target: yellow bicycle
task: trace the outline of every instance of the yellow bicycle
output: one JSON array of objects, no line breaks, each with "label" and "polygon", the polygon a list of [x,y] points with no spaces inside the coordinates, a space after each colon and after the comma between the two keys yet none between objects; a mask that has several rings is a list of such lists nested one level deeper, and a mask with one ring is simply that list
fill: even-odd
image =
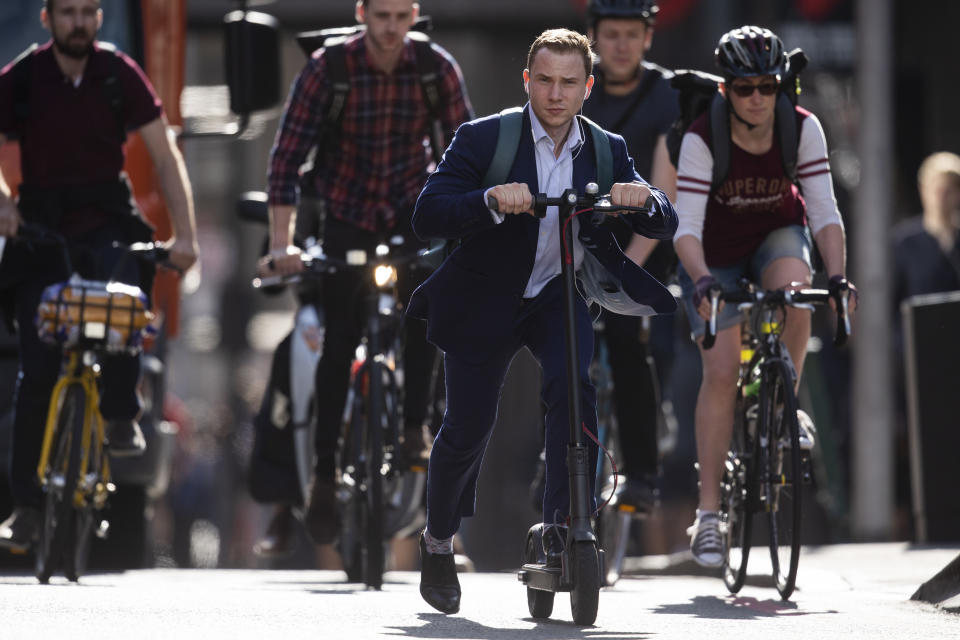
[{"label": "yellow bicycle", "polygon": [[[146,295],[137,287],[116,282],[84,280],[75,275],[68,280],[45,289],[37,314],[37,328],[41,339],[62,346],[63,370],[52,391],[37,473],[44,494],[41,524],[36,552],[36,577],[44,585],[61,565],[68,580],[76,582],[85,570],[93,534],[105,538],[110,524],[101,515],[115,487],[112,483],[109,458],[106,454],[104,422],[99,410],[100,359],[108,353],[140,351],[145,337],[151,332],[153,315],[149,310]],[[165,261],[168,256],[165,249],[148,243],[130,246],[129,252],[152,262]]]}]

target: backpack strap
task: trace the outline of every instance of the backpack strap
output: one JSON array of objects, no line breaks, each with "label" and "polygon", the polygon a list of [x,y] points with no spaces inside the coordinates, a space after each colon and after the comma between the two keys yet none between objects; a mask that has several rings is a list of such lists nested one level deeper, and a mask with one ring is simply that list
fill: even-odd
[{"label": "backpack strap", "polygon": [[121,143],[125,142],[127,138],[124,110],[124,97],[119,78],[122,61],[116,47],[110,43],[98,42],[98,48],[109,56],[109,71],[103,82],[103,90],[114,117],[118,137]]},{"label": "backpack strap", "polygon": [[597,169],[597,182],[600,194],[608,194],[613,184],[613,165],[612,152],[609,139],[605,131],[598,125],[589,119],[583,116],[579,116],[582,122],[586,124],[591,132]]},{"label": "backpack strap", "polygon": [[523,113],[521,107],[515,107],[500,111],[498,138],[493,158],[483,180],[483,188],[487,188],[503,184],[513,165],[522,132]]},{"label": "backpack strap", "polygon": [[426,34],[416,31],[409,31],[407,35],[413,43],[417,70],[420,85],[430,121],[429,135],[432,154],[435,162],[439,163],[445,148],[443,129],[440,119],[440,91],[439,87],[440,77],[439,67],[429,38]]},{"label": "backpack strap", "polygon": [[730,140],[729,109],[727,101],[718,93],[714,97],[710,105],[709,120],[711,147],[713,158],[713,168],[711,182],[711,191],[719,187],[726,179],[729,170],[731,139]]},{"label": "backpack strap", "polygon": [[30,91],[32,83],[33,59],[33,54],[38,47],[38,43],[34,43],[17,56],[12,63],[10,72],[13,78],[14,94],[14,113],[16,120],[23,121],[27,119],[30,113]]},{"label": "backpack strap", "polygon": [[345,36],[329,39],[324,48],[324,53],[330,85],[331,94],[324,111],[322,124],[325,134],[335,132],[339,130],[348,94],[350,90],[350,80],[347,69],[345,47],[344,49]]},{"label": "backpack strap", "polygon": [[793,104],[785,93],[778,94],[775,110],[776,132],[779,139],[782,165],[785,174],[792,182],[797,183],[797,161],[799,140],[798,119],[798,114]]}]

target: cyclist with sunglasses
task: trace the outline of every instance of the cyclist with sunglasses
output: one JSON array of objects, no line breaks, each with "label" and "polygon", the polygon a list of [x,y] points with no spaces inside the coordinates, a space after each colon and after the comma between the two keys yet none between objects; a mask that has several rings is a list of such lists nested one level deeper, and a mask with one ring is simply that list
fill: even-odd
[{"label": "cyclist with sunglasses", "polygon": [[[713,155],[710,146],[710,110],[693,123],[683,138],[678,165],[677,206],[680,222],[673,242],[682,266],[678,272],[694,340],[701,341],[710,309],[707,292],[715,286],[734,291],[740,278],[745,276],[766,290],[812,284],[811,237],[816,241],[832,288],[846,281],[845,231],[834,194],[824,133],[815,115],[796,106],[798,140],[796,185],[783,166],[774,120],[781,79],[787,75],[789,62],[780,38],[766,28],[745,25],[722,35],[714,56],[724,80],[719,89],[729,110],[730,153],[728,174],[722,183],[712,188]],[[724,460],[731,439],[740,347],[740,314],[732,304],[719,312],[715,347],[701,350],[703,374],[695,415],[700,484],[699,504],[694,524],[688,529],[694,559],[703,566],[720,567],[724,557],[719,524],[720,486]],[[791,308],[786,319],[782,337],[800,374],[812,325],[810,312]],[[812,424],[804,413],[801,417],[801,447],[812,447]]]}]

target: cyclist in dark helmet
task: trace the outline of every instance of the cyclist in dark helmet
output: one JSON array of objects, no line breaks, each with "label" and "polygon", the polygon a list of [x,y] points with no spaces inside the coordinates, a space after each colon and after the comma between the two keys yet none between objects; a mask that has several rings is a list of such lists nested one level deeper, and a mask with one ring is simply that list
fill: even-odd
[{"label": "cyclist in dark helmet", "polygon": [[[583,114],[607,129],[624,137],[638,172],[674,200],[676,175],[666,147],[666,133],[679,114],[677,92],[670,85],[671,72],[647,60],[646,56],[652,44],[658,5],[652,0],[591,0],[588,6],[588,34],[598,57],[595,88],[583,106]],[[668,364],[672,339],[672,318],[625,316],[604,310],[600,319],[614,385],[613,398],[620,442],[622,478],[612,499],[613,504],[632,507],[639,513],[649,513],[658,499],[658,452],[657,431],[659,410],[658,379]],[[670,278],[676,260],[671,242],[662,242],[636,234],[624,224],[616,233],[617,240],[628,256],[663,283]]]},{"label": "cyclist in dark helmet", "polygon": [[[694,122],[682,140],[678,168],[677,206],[681,222],[673,241],[681,263],[680,280],[694,339],[700,342],[710,310],[707,292],[715,286],[734,291],[740,278],[746,277],[765,289],[792,288],[812,284],[811,235],[819,250],[832,288],[846,282],[845,231],[834,195],[824,134],[816,116],[797,105],[786,115],[797,119],[796,185],[783,166],[775,124],[779,85],[789,67],[782,40],[765,27],[745,26],[722,35],[714,56],[724,80],[719,88],[729,107],[730,152],[728,173],[722,184],[712,187],[713,156],[710,146],[709,110]],[[719,525],[720,483],[724,460],[731,438],[740,345],[740,314],[732,304],[719,311],[716,343],[711,350],[701,349],[703,375],[695,415],[700,482],[699,504],[694,524],[688,530],[695,559],[703,566],[721,566],[724,557]],[[789,309],[782,337],[797,368],[798,382],[811,329],[810,311]],[[808,416],[800,411],[801,447],[813,447],[813,428]]]}]

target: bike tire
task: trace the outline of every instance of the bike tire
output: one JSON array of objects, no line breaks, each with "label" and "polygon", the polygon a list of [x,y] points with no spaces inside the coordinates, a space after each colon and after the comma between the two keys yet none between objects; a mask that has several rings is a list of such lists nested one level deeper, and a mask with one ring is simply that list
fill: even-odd
[{"label": "bike tire", "polygon": [[384,425],[385,420],[383,391],[384,387],[384,364],[374,361],[369,369],[370,377],[369,394],[367,398],[367,410],[368,426],[364,449],[366,460],[366,516],[365,582],[369,587],[379,590],[382,586],[385,561],[383,499],[383,476],[381,470],[383,463]]},{"label": "bike tire", "polygon": [[[528,610],[533,618],[542,619],[549,618],[553,612],[555,593],[538,589],[527,587]],[[527,538],[524,553],[523,564],[529,564],[542,563],[542,536],[530,534]]]},{"label": "bike tire", "polygon": [[[69,538],[73,544],[67,545],[64,551],[64,573],[69,581],[78,582],[80,577],[85,573],[89,560],[93,538],[93,530],[97,514],[92,503],[89,499],[84,506],[75,509],[71,524],[71,534]],[[81,444],[81,449],[88,451],[88,473],[95,472],[100,479],[103,459],[103,452],[102,443],[97,442],[99,435],[96,429],[91,425],[88,442],[82,443],[82,431],[73,433]]]},{"label": "bike tire", "polygon": [[599,558],[595,544],[591,542],[575,542],[569,552],[571,560],[573,584],[570,593],[571,610],[574,623],[581,626],[588,626],[593,624],[597,617],[601,582]]},{"label": "bike tire", "polygon": [[756,487],[756,464],[757,438],[749,433],[746,403],[738,397],[734,434],[725,464],[721,488],[722,495],[721,514],[725,527],[723,578],[726,586],[731,593],[737,593],[745,582],[750,551]]},{"label": "bike tire", "polygon": [[803,480],[796,398],[794,393],[792,372],[783,360],[774,360],[766,367],[764,384],[761,388],[762,415],[769,436],[764,454],[765,473],[761,480],[768,520],[769,546],[775,584],[782,599],[787,600],[795,589],[801,542],[801,499]]},{"label": "bike tire", "polygon": [[83,425],[85,418],[86,392],[81,384],[75,383],[67,386],[63,393],[56,421],[56,429],[51,446],[50,463],[46,472],[48,481],[44,489],[41,525],[35,559],[36,577],[41,584],[46,584],[64,559],[65,547],[72,542],[73,499],[77,487]]},{"label": "bike tire", "polygon": [[364,383],[365,368],[357,372],[351,396],[351,411],[340,449],[340,478],[341,486],[337,493],[342,515],[341,526],[338,543],[348,582],[355,583],[363,583],[365,579],[365,568],[366,522],[367,516],[365,490],[365,476],[364,439],[366,431],[366,415]]},{"label": "bike tire", "polygon": [[598,535],[601,541],[601,547],[605,552],[606,564],[603,582],[605,586],[614,586],[622,574],[633,518],[632,514],[615,508],[607,507],[600,514],[597,520]]}]

